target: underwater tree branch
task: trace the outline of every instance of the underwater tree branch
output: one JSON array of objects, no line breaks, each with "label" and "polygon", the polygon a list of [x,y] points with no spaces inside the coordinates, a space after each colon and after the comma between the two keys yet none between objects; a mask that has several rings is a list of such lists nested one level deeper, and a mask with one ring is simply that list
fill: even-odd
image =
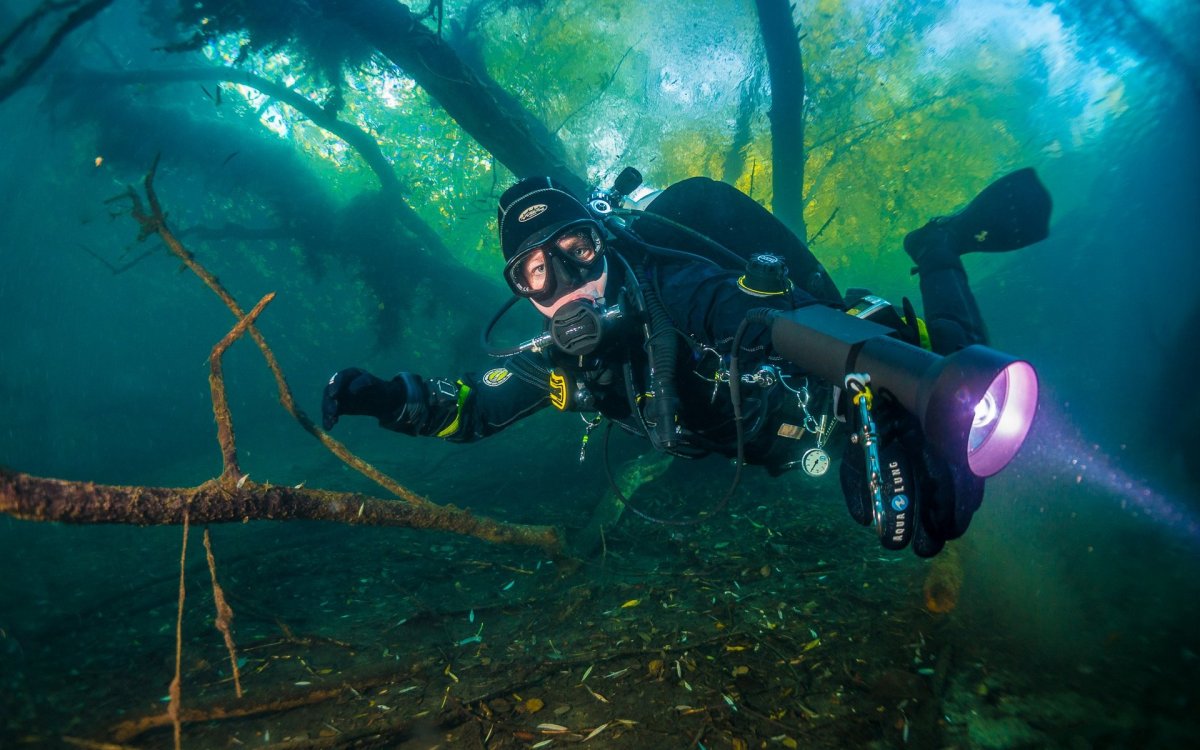
[{"label": "underwater tree branch", "polygon": [[1136,28],[1146,40],[1152,53],[1164,59],[1169,66],[1187,82],[1193,96],[1200,102],[1200,78],[1186,57],[1161,28],[1153,22],[1130,0],[1116,0],[1117,10],[1113,15],[1123,19],[1131,19]]},{"label": "underwater tree branch", "polygon": [[[127,523],[141,525],[168,525],[182,523],[189,516],[198,523],[301,519],[442,530],[476,537],[489,542],[536,546],[556,555],[564,551],[562,534],[554,527],[510,524],[479,516],[451,505],[443,507],[406,489],[353,454],[317,426],[297,407],[281,368],[253,321],[274,295],[266,296],[248,316],[214,275],[205,269],[171,232],[153,185],[158,163],[157,158],[143,181],[149,212],[132,186],[127,192],[132,214],[141,226],[140,240],[157,233],[175,256],[207,284],[239,318],[238,324],[213,351],[214,372],[209,381],[214,393],[214,408],[225,466],[221,479],[192,488],[164,488],[111,486],[41,478],[0,468],[0,511],[22,519],[74,523]],[[237,467],[232,426],[221,380],[220,356],[226,346],[247,330],[255,340],[276,380],[281,403],[298,422],[340,458],[407,502],[399,503],[348,493],[247,483]]]},{"label": "underwater tree branch", "polygon": [[470,536],[489,542],[538,547],[552,554],[562,554],[564,547],[562,533],[554,527],[504,523],[449,505],[403,503],[353,493],[245,482],[241,488],[228,489],[214,480],[191,488],[101,485],[90,482],[37,477],[0,467],[0,512],[24,520],[85,524],[182,525],[186,511],[192,523],[240,523],[252,520],[303,520],[326,521],[365,526],[383,526],[438,530]]},{"label": "underwater tree branch", "polygon": [[885,117],[859,122],[832,134],[810,145],[809,150],[814,151],[834,142],[840,142],[846,145],[855,145],[865,140],[876,131],[894,123],[906,116],[927,108],[949,97],[943,95],[928,98],[917,102],[909,106],[898,109]]},{"label": "underwater tree branch", "polygon": [[[322,430],[302,411],[296,407],[290,388],[274,355],[261,334],[251,322],[247,329],[262,353],[276,381],[280,402],[305,430],[314,436],[343,461],[397,496],[411,503],[436,507],[433,503],[415,494],[352,453]],[[158,161],[157,157],[143,181],[150,210],[147,214],[139,195],[131,187],[125,192],[132,205],[131,212],[141,227],[139,239],[155,234],[159,235],[169,249],[213,291],[239,319],[245,316],[242,309],[214,275],[204,268],[173,234],[166,224],[166,218],[153,187]]]},{"label": "underwater tree branch", "polygon": [[[193,489],[133,488],[110,487],[100,496],[101,512],[87,507],[86,488],[81,498],[78,487],[63,495],[73,495],[74,511],[59,506],[54,513],[45,516],[8,511],[0,501],[0,512],[41,520],[61,520],[78,522],[177,523],[175,506],[182,502],[192,506],[193,515],[201,512],[194,505],[218,502],[213,495],[234,506],[233,497],[241,497],[243,513],[232,516],[217,508],[210,508],[207,516],[197,518],[197,522],[218,522],[231,520],[299,518],[357,523],[365,517],[376,519],[368,523],[437,529],[474,536],[486,541],[538,546],[557,554],[564,550],[562,535],[553,527],[509,524],[473,514],[451,506],[438,505],[404,487],[346,449],[312,422],[295,404],[290,388],[273,353],[257,328],[215,276],[205,269],[171,232],[153,185],[158,163],[157,157],[144,180],[148,213],[139,195],[130,187],[126,194],[132,204],[131,213],[141,226],[140,239],[157,233],[175,255],[211,288],[240,320],[230,336],[247,330],[262,353],[276,381],[281,404],[309,432],[339,458],[407,502],[399,504],[350,494],[246,484],[243,476],[230,484],[231,475],[223,472],[224,481],[210,482]],[[146,497],[146,493],[164,506],[146,517],[127,507]],[[230,455],[236,468],[231,424],[221,446],[228,468]],[[298,513],[286,512],[279,503],[297,503]],[[52,505],[55,493],[43,484],[42,492]],[[356,516],[346,502],[361,501]],[[315,506],[324,501],[336,506],[326,509]],[[263,497],[245,497],[261,491]],[[81,484],[97,491],[100,486]]]},{"label": "underwater tree branch", "polygon": [[948,97],[944,96],[935,96],[894,111],[886,117],[860,122],[828,136],[810,145],[808,153],[814,153],[820,149],[831,145],[829,156],[822,164],[822,168],[813,175],[811,188],[804,199],[805,207],[809,204],[813,196],[821,195],[824,191],[824,186],[828,179],[835,178],[837,173],[831,168],[840,162],[841,158],[866,141],[878,131],[887,127]]},{"label": "underwater tree branch", "polygon": [[216,617],[214,625],[222,634],[229,655],[236,696],[240,699],[243,695],[235,643],[233,639],[231,624],[233,616],[233,612],[218,581],[214,554],[212,550],[210,530],[205,527],[203,541],[212,584],[214,604],[216,611]]},{"label": "underwater tree branch", "polygon": [[768,114],[771,127],[772,159],[772,212],[802,239],[808,240],[803,214],[805,151],[804,147],[805,127],[804,118],[805,72],[791,6],[788,0],[756,0],[759,25],[768,63],[768,76],[771,88],[771,104]]},{"label": "underwater tree branch", "polygon": [[[337,698],[349,691],[347,687],[311,691],[303,695],[277,699],[267,703],[239,706],[232,708],[218,706],[205,709],[191,709],[181,712],[179,719],[186,724],[190,724],[230,719],[244,718],[285,711],[326,701]],[[111,733],[118,742],[125,742],[135,739],[145,733],[165,726],[169,723],[161,713],[140,718],[124,720],[111,728]]]},{"label": "underwater tree branch", "polygon": [[45,0],[39,6],[24,17],[0,40],[0,64],[2,64],[4,52],[18,39],[29,30],[35,27],[40,20],[46,15],[73,7],[78,4],[78,0],[61,0],[57,2],[53,0]]},{"label": "underwater tree branch", "polygon": [[210,364],[209,384],[215,421],[217,425],[218,440],[223,458],[223,469],[220,479],[225,485],[234,485],[241,480],[242,475],[237,459],[234,432],[224,385],[222,364],[223,356],[228,347],[239,338],[256,319],[275,296],[273,292],[263,297],[251,311],[239,321],[231,331],[212,349],[209,360]]},{"label": "underwater tree branch", "polygon": [[586,193],[586,183],[579,175],[583,172],[572,164],[564,145],[552,132],[483,71],[474,71],[446,41],[420,23],[405,4],[388,0],[340,0],[336,3],[326,0],[327,11],[359,32],[364,39],[416,81],[460,127],[513,173],[519,175],[549,175],[562,182],[575,193]]},{"label": "underwater tree branch", "polygon": [[177,617],[175,633],[175,668],[174,677],[169,687],[169,699],[166,716],[172,722],[175,750],[181,750],[182,725],[180,720],[182,663],[182,630],[185,600],[186,556],[189,532],[189,518],[187,506],[183,510],[183,527],[179,571],[179,579]]},{"label": "underwater tree branch", "polygon": [[314,125],[339,138],[359,155],[375,175],[384,194],[392,200],[399,221],[435,257],[449,257],[451,253],[439,236],[403,198],[403,187],[374,136],[352,124],[341,120],[333,113],[293,89],[249,72],[230,67],[196,68],[195,69],[122,71],[103,72],[93,71],[75,75],[82,80],[96,80],[123,85],[153,83],[217,82],[237,83],[254,89],[291,107],[311,121]]},{"label": "underwater tree branch", "polygon": [[570,113],[563,119],[557,127],[553,129],[552,133],[557,135],[566,124],[578,114],[591,106],[602,97],[615,80],[618,73],[625,61],[636,46],[640,45],[642,40],[640,38],[638,43],[628,48],[614,67],[608,78],[596,91],[593,96]]},{"label": "underwater tree branch", "polygon": [[[363,693],[377,686],[392,684],[395,680],[395,673],[379,677],[344,684],[340,687],[313,691],[302,695],[282,698],[263,703],[231,707],[216,705],[206,709],[195,709],[185,712],[181,718],[187,725],[270,715],[340,699],[348,694]],[[279,742],[257,746],[266,750],[307,750],[311,748],[341,748],[392,747],[410,737],[414,726],[414,718],[404,715],[393,718],[378,718],[369,722],[364,728],[344,731],[333,737],[325,738],[287,738]],[[135,739],[146,733],[166,726],[161,714],[122,721],[111,729],[112,736],[123,742]],[[452,727],[466,718],[462,711],[444,712],[437,725],[440,729]]]},{"label": "underwater tree branch", "polygon": [[244,70],[231,67],[220,66],[207,68],[155,70],[93,71],[75,74],[80,79],[86,81],[92,80],[123,85],[154,83],[178,83],[201,82],[234,83],[252,88],[291,107],[322,129],[338,137],[356,151],[376,176],[384,190],[399,190],[400,184],[373,136],[352,124],[341,120],[317,103],[288,87]]},{"label": "underwater tree branch", "polygon": [[[39,49],[22,62],[12,74],[5,79],[0,79],[0,103],[18,90],[49,58],[71,31],[90,20],[114,1],[112,0],[92,0],[74,9],[56,30],[51,35]],[[52,2],[47,4],[36,10],[9,35],[4,39],[3,47],[10,45],[20,34],[33,27],[40,16],[48,10],[56,10],[60,7]]]},{"label": "underwater tree branch", "polygon": [[743,79],[739,88],[740,92],[738,111],[735,123],[734,133],[730,146],[723,163],[722,181],[736,185],[745,168],[746,150],[751,144],[753,136],[751,126],[756,107],[756,93],[760,85],[760,74],[756,68],[755,72]]},{"label": "underwater tree branch", "polygon": [[808,241],[810,247],[816,243],[820,237],[833,221],[840,209],[840,207],[835,207],[826,220],[818,230]]},{"label": "underwater tree branch", "polygon": [[78,243],[81,248],[88,254],[107,267],[111,271],[113,275],[118,275],[130,269],[136,265],[142,260],[158,251],[158,247],[150,249],[131,260],[119,265],[115,265],[86,246],[82,243]]},{"label": "underwater tree branch", "polygon": [[126,745],[92,740],[65,735],[60,737],[61,741],[67,745],[80,748],[84,750],[138,750],[140,749]]}]

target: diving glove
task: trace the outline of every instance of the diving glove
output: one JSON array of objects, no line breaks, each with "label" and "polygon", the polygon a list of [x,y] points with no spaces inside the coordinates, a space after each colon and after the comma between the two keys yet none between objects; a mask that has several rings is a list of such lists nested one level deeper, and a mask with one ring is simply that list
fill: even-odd
[{"label": "diving glove", "polygon": [[408,403],[411,386],[409,381],[415,377],[407,373],[402,373],[391,380],[383,380],[360,368],[349,368],[338,371],[331,377],[323,392],[322,407],[322,422],[325,430],[330,430],[342,415],[360,415],[376,417],[383,426],[388,426],[402,419]]},{"label": "diving glove", "polygon": [[[940,552],[946,542],[962,535],[982,501],[983,481],[966,470],[953,467],[931,449],[913,418],[908,415],[898,415],[895,420],[881,420],[877,444],[881,468],[880,486],[882,497],[882,531],[879,542],[888,550],[900,550],[909,545],[919,557],[931,557]],[[840,470],[841,486],[850,515],[862,525],[871,525],[875,518],[865,453],[860,442],[847,444]]]},{"label": "diving glove", "polygon": [[958,256],[971,252],[1005,252],[1018,249],[1045,239],[1048,235],[1052,203],[1050,195],[1032,168],[1024,168],[1000,178],[985,188],[963,209],[953,215],[935,218],[925,225],[904,237],[904,248],[916,264],[919,271],[930,271],[959,265]]}]

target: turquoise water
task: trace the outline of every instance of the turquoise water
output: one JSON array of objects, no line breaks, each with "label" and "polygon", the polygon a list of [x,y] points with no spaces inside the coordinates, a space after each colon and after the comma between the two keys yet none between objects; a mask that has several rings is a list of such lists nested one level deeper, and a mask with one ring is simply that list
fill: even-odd
[{"label": "turquoise water", "polygon": [[[159,157],[154,186],[175,235],[245,309],[275,291],[258,324],[304,411],[315,415],[324,381],[341,366],[446,376],[487,367],[477,331],[509,293],[499,277],[493,206],[532,144],[555,152],[581,183],[606,183],[628,163],[659,187],[695,174],[728,180],[767,205],[792,201],[816,252],[842,287],[867,286],[892,299],[919,294],[899,244],[905,232],[958,207],[998,175],[1034,165],[1056,200],[1050,239],[1016,254],[968,257],[966,264],[996,347],[1031,360],[1043,380],[1039,418],[1018,459],[993,480],[969,533],[936,563],[886,551],[848,517],[835,481],[748,471],[728,510],[698,529],[657,527],[627,513],[607,526],[600,549],[583,559],[441,532],[302,521],[211,524],[218,580],[231,607],[243,697],[236,697],[198,524],[190,527],[180,663],[183,747],[560,747],[585,740],[594,747],[1193,747],[1196,739],[1200,540],[1194,430],[1200,170],[1195,8],[1182,3],[797,3],[806,85],[804,195],[775,195],[771,121],[772,82],[755,3],[444,2],[444,49],[494,80],[494,98],[542,127],[500,144],[488,139],[515,120],[473,121],[461,105],[488,97],[439,89],[435,79],[462,79],[389,45],[388,25],[357,20],[381,3],[259,3],[260,17],[228,3],[112,3],[75,28],[0,104],[0,467],[38,477],[126,486],[191,488],[222,474],[208,382],[210,351],[237,319],[154,235],[141,241],[128,196]],[[165,698],[174,675],[181,527],[40,522],[0,513],[0,747],[174,747]],[[582,423],[547,409],[492,439],[464,447],[383,432],[369,419],[344,419],[333,435],[414,493],[508,522],[559,526],[574,541],[608,493],[598,435],[578,462]],[[328,452],[279,405],[276,386],[252,341],[238,340],[223,359],[240,465],[250,484],[390,495]],[[723,460],[664,463],[630,437],[614,436],[610,460],[648,510],[693,515],[717,503],[733,472]],[[23,28],[38,2],[0,5],[4,86],[68,18],[60,9]],[[931,576],[953,581],[953,611],[930,613],[923,588]],[[500,331],[510,341],[538,330],[528,310]],[[417,41],[440,51],[435,13]],[[198,31],[215,31],[188,50],[163,50]],[[284,102],[293,95],[327,108],[303,112]],[[346,145],[348,127],[376,146]]]}]

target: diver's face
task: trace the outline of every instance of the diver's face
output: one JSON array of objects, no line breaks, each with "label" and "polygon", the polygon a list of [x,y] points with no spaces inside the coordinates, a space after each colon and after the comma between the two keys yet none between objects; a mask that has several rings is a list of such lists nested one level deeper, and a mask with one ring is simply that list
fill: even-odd
[{"label": "diver's face", "polygon": [[[603,303],[607,278],[607,269],[605,264],[602,271],[597,278],[587,281],[578,287],[571,290],[547,304],[540,303],[531,299],[534,306],[546,317],[551,317],[562,307],[571,301],[580,300],[586,300],[595,303]],[[601,264],[606,262],[602,259]]]},{"label": "diver's face", "polygon": [[[553,238],[551,253],[565,260],[575,267],[593,267],[599,256],[596,238],[588,228],[581,228]],[[569,302],[582,299],[595,302],[602,300],[607,278],[606,265],[601,264],[598,269],[600,273],[574,287],[567,287],[562,294],[543,303],[532,300],[535,307],[549,318],[560,308]],[[551,259],[543,247],[534,248],[520,263],[519,272],[523,285],[534,292],[544,290],[549,281]]]}]

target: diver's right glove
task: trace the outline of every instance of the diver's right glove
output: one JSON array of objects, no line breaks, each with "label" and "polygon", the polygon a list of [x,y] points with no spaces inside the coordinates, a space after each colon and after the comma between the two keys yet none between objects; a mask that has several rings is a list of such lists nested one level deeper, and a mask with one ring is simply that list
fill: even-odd
[{"label": "diver's right glove", "polygon": [[322,421],[325,430],[331,430],[341,415],[360,415],[376,417],[383,426],[388,426],[404,419],[404,414],[409,403],[409,394],[419,389],[413,387],[416,377],[408,373],[402,373],[389,381],[383,380],[360,368],[349,368],[338,371],[331,377],[323,392],[322,407]]},{"label": "diver's right glove", "polygon": [[[932,557],[942,550],[946,541],[962,536],[982,500],[983,480],[976,477],[964,466],[956,467],[941,458],[928,443],[914,417],[893,408],[890,415],[886,409],[877,417],[878,442],[881,476],[883,534],[879,540],[886,549],[898,550],[910,545],[917,556]],[[850,515],[861,524],[870,525],[875,518],[864,449],[860,443],[847,443],[840,471],[841,484]]]}]

